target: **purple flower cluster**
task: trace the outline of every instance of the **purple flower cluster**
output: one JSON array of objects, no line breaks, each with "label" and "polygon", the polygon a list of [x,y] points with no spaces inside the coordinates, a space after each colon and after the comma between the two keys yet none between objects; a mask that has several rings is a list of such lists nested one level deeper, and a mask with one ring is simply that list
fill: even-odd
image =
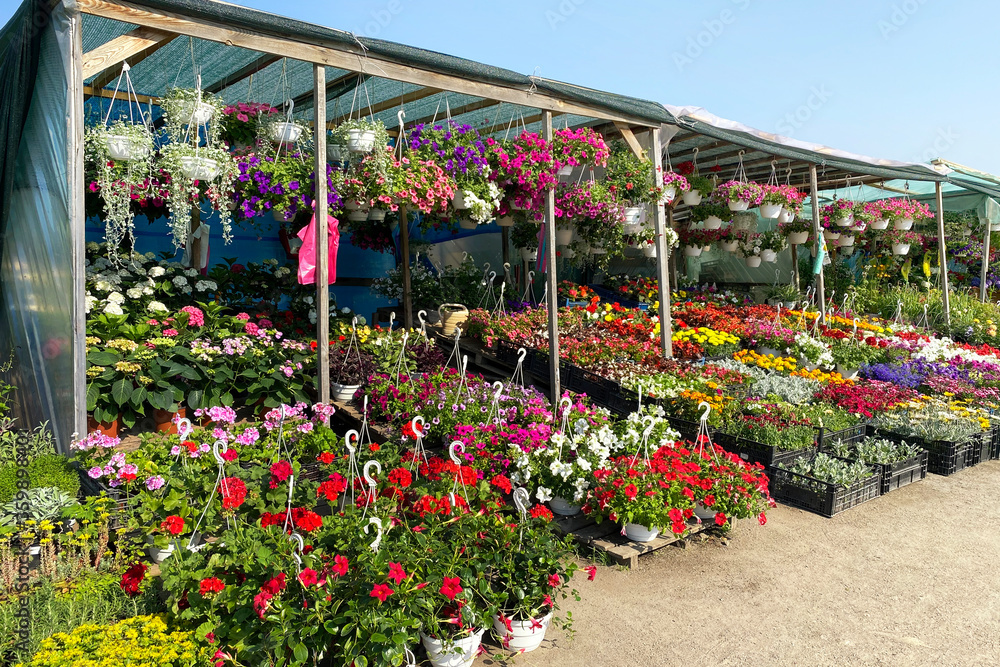
[{"label": "purple flower cluster", "polygon": [[409,147],[423,159],[432,159],[447,172],[459,180],[463,177],[486,177],[489,173],[489,166],[487,156],[487,148],[476,129],[466,124],[461,125],[449,120],[446,126],[439,124],[429,127],[424,124],[417,125],[411,131],[409,137]]}]

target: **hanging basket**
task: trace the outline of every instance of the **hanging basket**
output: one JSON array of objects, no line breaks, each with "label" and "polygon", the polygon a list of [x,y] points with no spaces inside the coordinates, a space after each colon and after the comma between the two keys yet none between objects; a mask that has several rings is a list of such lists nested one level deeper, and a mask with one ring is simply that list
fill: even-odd
[{"label": "hanging basket", "polygon": [[459,218],[459,227],[462,229],[473,230],[478,228],[478,223],[474,220],[469,217],[464,216]]},{"label": "hanging basket", "polygon": [[582,506],[573,504],[566,500],[558,496],[553,498],[549,501],[549,505],[553,513],[562,516],[574,516],[580,512]]},{"label": "hanging basket", "polygon": [[573,171],[574,167],[570,165],[563,165],[558,171],[558,176],[563,177],[567,177],[571,175]]},{"label": "hanging basket", "polygon": [[356,209],[358,210],[348,211],[347,218],[349,221],[358,222],[366,221],[368,218],[368,210]]},{"label": "hanging basket", "polygon": [[760,266],[762,261],[762,257],[758,255],[753,255],[745,258],[746,266],[752,268],[756,268]]},{"label": "hanging basket", "polygon": [[376,134],[374,130],[354,128],[348,130],[348,142],[347,147],[350,153],[366,153],[371,152],[374,148]]},{"label": "hanging basket", "polygon": [[735,252],[738,248],[738,241],[720,241],[720,247],[722,251],[729,252]]},{"label": "hanging basket", "polygon": [[568,246],[572,241],[574,230],[570,227],[557,226],[555,231],[556,245],[561,246]]},{"label": "hanging basket", "polygon": [[367,214],[367,220],[377,222],[381,222],[385,220],[386,215],[387,211],[385,209],[377,208],[370,208]]},{"label": "hanging basket", "polygon": [[442,333],[446,336],[450,336],[454,334],[456,327],[461,325],[468,319],[469,311],[467,307],[461,304],[449,303],[441,305],[438,309],[442,325]]},{"label": "hanging basket", "polygon": [[215,111],[215,107],[209,103],[203,102],[199,102],[196,107],[193,100],[189,100],[179,104],[179,115],[185,124],[190,125],[205,125],[213,118]]},{"label": "hanging basket", "polygon": [[794,218],[794,213],[784,208],[783,207],[780,213],[777,218],[779,223],[786,223],[791,222]]},{"label": "hanging basket", "polygon": [[894,220],[893,227],[896,230],[904,231],[912,229],[913,224],[913,218],[903,218],[895,221]]},{"label": "hanging basket", "polygon": [[327,143],[327,155],[328,161],[341,163],[348,161],[349,152],[346,145],[331,143]]},{"label": "hanging basket", "polygon": [[658,203],[665,204],[669,204],[675,199],[677,190],[675,186],[669,186],[665,187],[661,196]]},{"label": "hanging basket", "polygon": [[560,252],[560,256],[565,259],[572,259],[576,257],[576,252],[573,248],[569,247],[564,247]]},{"label": "hanging basket", "polygon": [[657,255],[657,246],[654,244],[648,244],[642,247],[642,251],[643,255],[647,258],[655,258]]},{"label": "hanging basket", "polygon": [[740,212],[748,210],[749,206],[749,202],[741,199],[734,201],[729,201],[728,204],[729,209],[734,212]]},{"label": "hanging basket", "polygon": [[590,245],[590,253],[593,255],[603,255],[607,254],[607,250],[601,245]]},{"label": "hanging basket", "polygon": [[761,216],[766,219],[776,219],[781,215],[783,208],[781,204],[762,204],[760,207]]},{"label": "hanging basket", "polygon": [[110,156],[113,160],[130,162],[144,159],[151,151],[151,141],[139,140],[131,137],[120,135],[106,135],[105,142]]},{"label": "hanging basket", "polygon": [[500,227],[512,227],[515,221],[513,217],[509,215],[500,217],[496,220],[496,224]]},{"label": "hanging basket", "polygon": [[346,385],[331,381],[331,398],[335,401],[343,403],[347,403],[351,401],[362,385]]},{"label": "hanging basket", "polygon": [[465,210],[471,207],[466,203],[464,190],[458,189],[455,193],[452,198],[452,205],[454,209],[459,210]]},{"label": "hanging basket", "polygon": [[700,205],[703,197],[701,192],[695,188],[682,194],[682,200],[685,205],[692,206]]},{"label": "hanging basket", "polygon": [[692,245],[685,245],[683,250],[686,257],[696,257],[700,256],[703,252],[703,248],[698,246]]},{"label": "hanging basket", "polygon": [[835,220],[835,224],[840,227],[848,227],[854,224],[854,218],[853,213],[849,215]]},{"label": "hanging basket", "polygon": [[209,181],[215,178],[218,173],[219,166],[217,161],[210,158],[198,156],[185,156],[180,158],[181,169],[186,178],[193,180],[202,180]]},{"label": "hanging basket", "polygon": [[716,216],[712,215],[705,219],[704,224],[704,230],[716,230],[721,229],[723,223],[722,219]]},{"label": "hanging basket", "polygon": [[852,234],[842,234],[837,243],[838,247],[854,247],[856,237]]},{"label": "hanging basket", "polygon": [[807,243],[809,238],[809,232],[805,231],[800,232],[794,232],[789,234],[787,238],[787,242],[791,245],[801,245]]},{"label": "hanging basket", "polygon": [[767,263],[773,263],[777,261],[777,252],[773,250],[762,250],[760,257],[761,261]]},{"label": "hanging basket", "polygon": [[537,249],[520,248],[519,250],[522,260],[529,263],[537,261]]},{"label": "hanging basket", "polygon": [[893,254],[898,256],[907,255],[909,251],[910,247],[910,243],[892,243],[892,250]]},{"label": "hanging basket", "polygon": [[881,218],[876,220],[871,223],[871,228],[875,230],[883,230],[887,229],[890,221],[884,218]]},{"label": "hanging basket", "polygon": [[294,123],[288,122],[278,122],[270,127],[270,133],[272,141],[279,143],[288,144],[294,143],[299,140],[303,132],[302,128]]},{"label": "hanging basket", "polygon": [[830,241],[835,241],[839,239],[841,235],[840,232],[837,232],[829,230],[826,230],[823,232],[825,240]]}]

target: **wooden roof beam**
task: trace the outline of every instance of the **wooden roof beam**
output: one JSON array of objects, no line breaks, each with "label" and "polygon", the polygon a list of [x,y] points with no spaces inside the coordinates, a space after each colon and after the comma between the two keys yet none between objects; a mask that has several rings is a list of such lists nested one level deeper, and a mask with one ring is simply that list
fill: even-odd
[{"label": "wooden roof beam", "polygon": [[149,27],[141,26],[90,51],[83,55],[83,80],[99,75],[91,87],[98,89],[103,88],[119,74],[115,67],[136,55],[146,53],[133,62],[140,61],[177,37],[176,33]]},{"label": "wooden roof beam", "polygon": [[[85,97],[99,97],[126,101],[133,98],[126,92],[120,91],[116,93],[112,90],[104,89],[95,89],[90,86],[84,86],[83,90]],[[147,104],[160,105],[161,98],[139,94],[135,96],[140,104]]]}]

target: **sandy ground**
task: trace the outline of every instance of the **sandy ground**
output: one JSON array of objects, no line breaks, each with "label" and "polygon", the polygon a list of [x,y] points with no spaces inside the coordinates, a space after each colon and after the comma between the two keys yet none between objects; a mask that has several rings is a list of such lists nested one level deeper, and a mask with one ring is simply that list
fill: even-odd
[{"label": "sandy ground", "polygon": [[[569,607],[575,619],[573,639],[555,630],[539,651],[516,658],[511,664],[532,667],[703,665],[1000,665],[1000,462],[993,460],[947,478],[934,475],[830,519],[780,505],[770,512],[766,527],[741,521],[726,546],[717,538],[691,543],[687,549],[670,547],[642,557],[636,571],[601,566],[593,583],[578,575],[577,586],[584,600]],[[475,664],[498,667],[506,663],[496,657],[482,656]]]}]

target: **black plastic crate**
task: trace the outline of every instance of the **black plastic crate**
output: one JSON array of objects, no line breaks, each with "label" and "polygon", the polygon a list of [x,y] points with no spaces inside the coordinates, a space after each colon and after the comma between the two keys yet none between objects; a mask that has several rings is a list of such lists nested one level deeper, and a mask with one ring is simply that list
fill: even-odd
[{"label": "black plastic crate", "polygon": [[831,431],[824,428],[818,428],[817,443],[821,449],[834,443],[839,441],[851,445],[858,444],[866,439],[866,426],[863,422],[857,425],[836,431]]},{"label": "black plastic crate", "polygon": [[639,406],[639,397],[637,393],[617,385],[607,393],[606,400],[602,405],[607,408],[613,413],[623,417],[637,411]]},{"label": "black plastic crate", "polygon": [[993,425],[991,432],[991,442],[990,459],[995,460],[1000,459],[1000,425]]},{"label": "black plastic crate", "polygon": [[608,402],[609,394],[619,386],[601,376],[571,364],[564,385],[572,392],[585,394],[597,403],[604,404]]},{"label": "black plastic crate", "polygon": [[776,467],[770,467],[768,471],[771,496],[777,501],[828,517],[832,517],[846,510],[878,497],[881,489],[881,475],[873,469],[871,476],[850,485],[832,484]]},{"label": "black plastic crate", "polygon": [[881,469],[881,493],[885,494],[926,478],[928,470],[928,452],[924,451],[917,457],[893,464],[875,464]]},{"label": "black plastic crate", "polygon": [[[507,340],[499,340],[496,347],[495,356],[500,363],[514,367],[517,363],[519,346]],[[525,361],[527,362],[527,357]]]},{"label": "black plastic crate", "polygon": [[[548,351],[531,350],[526,361],[526,369],[532,374],[541,379],[548,380],[550,373],[550,368],[549,363],[550,355]],[[564,382],[570,369],[571,364],[565,360],[560,360],[560,375]]]},{"label": "black plastic crate", "polygon": [[971,466],[975,456],[981,453],[981,440],[978,435],[974,440],[970,440],[960,443],[941,441],[924,440],[910,436],[904,436],[893,432],[876,430],[875,435],[897,442],[905,440],[928,451],[928,472],[944,476],[952,475]]},{"label": "black plastic crate", "polygon": [[973,466],[990,459],[992,443],[992,430],[984,431],[980,436],[975,436],[969,441],[972,446],[972,452],[969,461],[969,466]]},{"label": "black plastic crate", "polygon": [[595,294],[599,296],[602,301],[609,303],[617,303],[624,308],[637,308],[643,310],[647,310],[650,306],[649,304],[626,298],[621,296],[612,290],[603,286],[589,285],[589,288],[593,290]]},{"label": "black plastic crate", "polygon": [[750,440],[733,436],[722,432],[715,432],[712,436],[715,443],[724,449],[739,455],[742,459],[751,463],[759,463],[766,466],[771,466],[781,462],[785,462],[816,451],[816,444],[801,448],[789,450],[784,450],[772,445],[767,445]]},{"label": "black plastic crate", "polygon": [[109,487],[98,480],[91,479],[86,471],[76,460],[70,463],[77,471],[80,478],[80,492],[82,496],[99,496],[102,492],[113,501],[113,505],[109,510],[112,516],[111,528],[115,529],[125,524],[125,518],[133,512],[138,503],[137,495],[128,498],[122,487]]},{"label": "black plastic crate", "polygon": [[666,419],[672,428],[678,431],[683,439],[691,442],[695,442],[700,430],[700,423],[668,416]]}]

